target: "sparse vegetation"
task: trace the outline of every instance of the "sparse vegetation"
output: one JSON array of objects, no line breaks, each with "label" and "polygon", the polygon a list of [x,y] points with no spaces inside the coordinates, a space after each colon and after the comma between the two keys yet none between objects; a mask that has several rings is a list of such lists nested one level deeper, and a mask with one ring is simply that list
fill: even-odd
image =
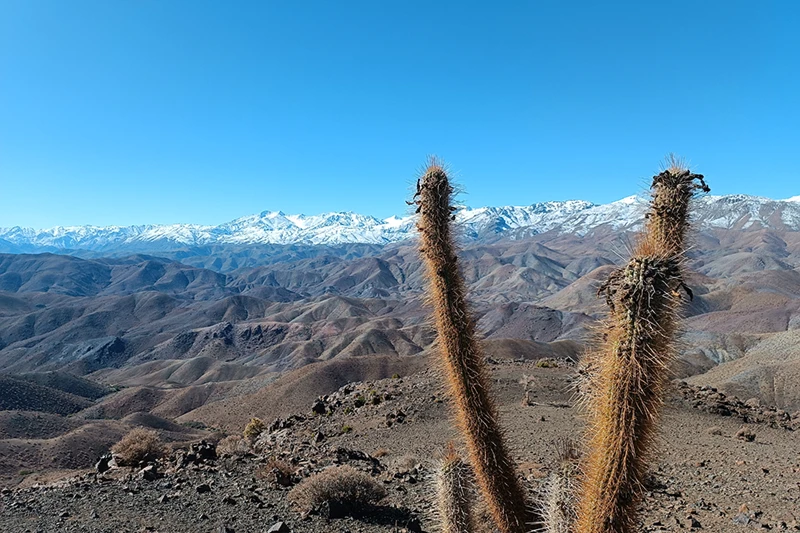
[{"label": "sparse vegetation", "polygon": [[349,433],[353,431],[353,429],[351,426],[347,425],[344,425],[341,427],[340,434],[345,434]]},{"label": "sparse vegetation", "polygon": [[345,465],[329,468],[306,479],[290,491],[288,496],[289,500],[305,511],[316,509],[327,503],[341,506],[353,513],[364,511],[366,507],[379,501],[386,496],[386,488],[370,476],[349,466]]},{"label": "sparse vegetation", "polygon": [[111,450],[118,462],[122,466],[135,466],[141,463],[146,462],[153,461],[163,456],[165,449],[157,432],[153,430],[142,428],[135,428],[122,437],[122,439],[113,446]]},{"label": "sparse vegetation", "polygon": [[372,453],[372,457],[377,458],[381,458],[387,456],[390,452],[391,451],[386,448],[382,447],[376,450]]},{"label": "sparse vegetation", "polygon": [[246,426],[243,433],[244,438],[251,444],[255,442],[255,441],[262,432],[266,430],[266,425],[263,421],[254,416]]},{"label": "sparse vegetation", "polygon": [[251,452],[251,447],[248,441],[240,435],[230,435],[220,440],[217,445],[217,453],[220,455],[234,457],[240,457],[246,455]]},{"label": "sparse vegetation", "polygon": [[272,458],[264,465],[258,468],[255,474],[257,479],[262,479],[275,484],[286,487],[293,485],[295,481],[294,477],[295,467],[290,463],[280,459]]},{"label": "sparse vegetation", "polygon": [[406,473],[411,471],[421,464],[421,460],[417,456],[409,454],[403,455],[393,459],[390,464],[390,471],[396,473]]}]

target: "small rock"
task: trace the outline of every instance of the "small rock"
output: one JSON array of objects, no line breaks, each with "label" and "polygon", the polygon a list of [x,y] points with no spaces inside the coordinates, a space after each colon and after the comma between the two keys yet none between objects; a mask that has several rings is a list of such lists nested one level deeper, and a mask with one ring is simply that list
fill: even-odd
[{"label": "small rock", "polygon": [[290,528],[283,521],[279,521],[270,527],[267,533],[286,533],[290,532]]},{"label": "small rock", "polygon": [[684,526],[687,527],[691,529],[698,529],[702,528],[702,527],[699,521],[694,517],[690,515],[688,515],[684,521]]},{"label": "small rock", "polygon": [[70,514],[67,510],[63,511],[58,515],[60,519],[61,518],[65,518],[70,517]]},{"label": "small rock", "polygon": [[746,525],[750,523],[751,521],[750,517],[747,514],[743,513],[739,513],[732,519],[733,523],[739,525]]},{"label": "small rock", "polygon": [[211,492],[211,488],[208,484],[204,483],[199,485],[195,489],[198,494],[202,494],[206,493]]},{"label": "small rock", "polygon": [[325,518],[329,520],[343,518],[349,515],[351,511],[350,507],[342,503],[332,500],[330,501],[326,501],[321,505],[320,514]]},{"label": "small rock", "polygon": [[162,504],[168,501],[169,500],[169,496],[166,494],[164,494],[157,499],[159,500],[157,500],[159,504]]},{"label": "small rock", "polygon": [[324,415],[326,411],[326,406],[324,402],[320,399],[317,399],[312,405],[311,409],[313,413],[320,415]]},{"label": "small rock", "polygon": [[756,434],[748,428],[746,426],[742,426],[735,435],[737,439],[742,440],[748,442],[752,442],[756,439]]},{"label": "small rock", "polygon": [[760,406],[760,401],[757,397],[752,397],[744,402],[747,407],[754,408],[759,408]]},{"label": "small rock", "polygon": [[110,463],[112,462],[113,458],[112,454],[108,453],[102,455],[96,464],[95,469],[97,473],[103,473],[107,471],[111,468]]},{"label": "small rock", "polygon": [[154,465],[149,465],[142,469],[138,472],[137,477],[146,481],[153,481],[158,479],[159,475]]},{"label": "small rock", "polygon": [[191,444],[191,452],[196,457],[195,461],[212,461],[217,459],[216,446],[203,440],[198,444]]}]

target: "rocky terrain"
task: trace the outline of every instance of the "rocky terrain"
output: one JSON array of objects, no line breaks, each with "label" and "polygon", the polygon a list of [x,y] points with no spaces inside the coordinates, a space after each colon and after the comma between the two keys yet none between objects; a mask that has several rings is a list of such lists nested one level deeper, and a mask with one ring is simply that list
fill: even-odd
[{"label": "rocky terrain", "polygon": [[[85,239],[35,245],[70,254],[0,254],[0,487],[8,488],[0,500],[0,529],[11,531],[197,531],[261,531],[282,520],[294,532],[331,529],[323,515],[299,511],[286,500],[287,487],[259,477],[259,468],[277,458],[293,466],[292,484],[331,464],[351,463],[387,485],[389,495],[369,517],[335,519],[342,531],[377,531],[395,528],[436,530],[430,493],[434,459],[453,434],[443,391],[436,376],[435,340],[422,290],[424,282],[413,242],[335,240],[281,243],[150,241],[86,245],[101,233],[84,231]],[[800,409],[800,239],[794,216],[797,199],[779,202],[738,196],[702,199],[687,267],[694,298],[685,305],[676,383],[665,426],[663,447],[646,505],[645,531],[696,529],[727,532],[738,526],[791,530],[798,518],[797,453],[793,441]],[[556,440],[581,435],[580,409],[573,405],[574,368],[606,308],[595,290],[627,253],[641,208],[637,199],[627,199],[610,211],[608,206],[539,204],[529,207],[461,211],[463,270],[509,433],[533,498],[551,468]],[[157,476],[123,468],[85,474],[112,445],[134,427],[152,428],[175,452],[156,466]],[[229,434],[240,434],[251,417],[285,421],[263,435],[252,454],[177,465],[179,450]],[[360,218],[328,217],[315,231],[329,234],[341,225],[362,232]],[[278,217],[264,215],[241,220],[227,229],[247,235]],[[0,247],[16,253],[31,234],[20,230]],[[537,366],[540,361],[558,361],[556,369]],[[86,244],[84,248],[64,249],[69,242]],[[195,487],[205,484],[213,490],[198,494]],[[132,508],[141,523],[129,523]]]},{"label": "rocky terrain", "polygon": [[[206,435],[210,443],[178,448],[152,466],[90,470],[54,484],[29,482],[0,494],[0,526],[5,531],[108,531],[217,532],[282,531],[317,532],[438,531],[431,478],[446,441],[458,438],[450,425],[447,398],[436,370],[423,370],[408,376],[348,384],[315,400],[293,414],[274,418],[249,451],[226,455],[213,447],[218,435]],[[800,427],[800,413],[778,417],[756,406],[748,407],[709,388],[702,389],[678,382],[667,410],[660,453],[648,490],[641,531],[749,531],[755,529],[800,530],[800,467],[793,428]],[[495,392],[518,464],[532,501],[536,500],[553,465],[557,439],[578,436],[582,422],[570,385],[576,374],[570,362],[553,360],[547,365],[511,360],[495,360],[490,364]],[[358,468],[386,487],[387,498],[353,516],[339,508],[299,509],[287,497],[292,486],[323,469],[345,464]],[[481,531],[492,531],[478,506]]]}]

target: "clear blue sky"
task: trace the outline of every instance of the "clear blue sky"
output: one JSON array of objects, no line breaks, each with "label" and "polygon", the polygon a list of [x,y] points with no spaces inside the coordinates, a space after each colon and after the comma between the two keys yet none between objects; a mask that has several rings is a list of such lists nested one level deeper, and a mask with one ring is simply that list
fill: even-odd
[{"label": "clear blue sky", "polygon": [[448,160],[468,194],[461,200],[470,206],[519,204],[576,198],[605,203],[641,191],[667,151],[684,155],[707,177],[715,194],[746,193],[782,198],[800,194],[800,36],[800,4],[793,1],[582,2],[540,1],[494,2],[452,1],[167,1],[1,0],[0,5],[0,225],[46,227],[58,224],[217,223],[264,210],[308,213],[348,209],[381,217],[405,213],[409,187],[428,153]]}]

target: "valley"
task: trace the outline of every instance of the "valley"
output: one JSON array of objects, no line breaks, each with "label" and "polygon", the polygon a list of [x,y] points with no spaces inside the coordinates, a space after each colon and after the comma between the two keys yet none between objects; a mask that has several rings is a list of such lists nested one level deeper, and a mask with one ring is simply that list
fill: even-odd
[{"label": "valley", "polygon": [[[181,244],[161,249],[87,248],[0,254],[0,485],[27,488],[89,468],[128,430],[139,425],[156,429],[174,448],[215,435],[239,433],[252,416],[269,421],[307,411],[316,399],[351,384],[397,377],[415,383],[437,367],[429,356],[436,351],[435,334],[423,294],[424,279],[414,242],[338,242],[331,244],[290,243]],[[677,377],[696,387],[712,387],[740,400],[785,412],[790,428],[800,417],[800,238],[792,210],[798,203],[732,199],[701,203],[687,263],[693,299],[685,305]],[[508,376],[514,364],[534,366],[538,360],[562,362],[557,374],[544,372],[536,382],[569,404],[573,393],[565,386],[606,307],[595,291],[626,254],[641,219],[619,215],[612,224],[581,204],[556,225],[516,225],[487,218],[478,226],[461,225],[462,268],[485,352]],[[547,447],[560,435],[578,435],[581,422],[576,413],[548,429],[530,460],[542,464]],[[679,423],[713,416],[683,404],[674,412]],[[354,426],[363,438],[383,419],[368,417]],[[738,422],[729,418],[711,423],[734,427]],[[777,440],[788,438],[787,428],[779,430]],[[376,449],[386,444],[378,439],[367,446]],[[514,431],[530,431],[527,421]],[[509,407],[524,395],[516,391]]]}]

